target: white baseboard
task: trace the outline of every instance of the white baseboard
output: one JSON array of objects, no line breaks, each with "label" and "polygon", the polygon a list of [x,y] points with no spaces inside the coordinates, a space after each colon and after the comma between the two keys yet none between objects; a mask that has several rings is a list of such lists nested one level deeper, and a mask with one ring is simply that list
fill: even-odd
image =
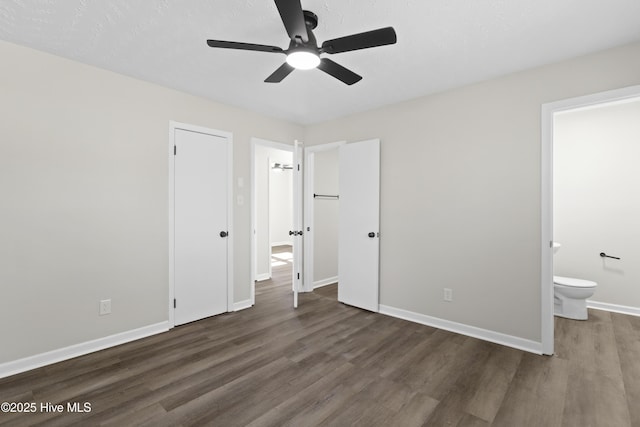
[{"label": "white baseboard", "polygon": [[338,276],[333,276],[335,277],[331,277],[317,281],[316,281],[312,284],[314,289],[325,286],[333,284],[338,282]]},{"label": "white baseboard", "polygon": [[589,300],[587,300],[587,307],[590,308],[607,311],[630,315],[636,316],[640,316],[640,308],[636,307],[626,306],[614,304],[598,302]]},{"label": "white baseboard", "polygon": [[159,323],[155,324],[120,333],[97,339],[77,344],[24,358],[0,364],[0,378],[6,377],[30,370],[94,352],[164,332],[169,331],[169,321]]},{"label": "white baseboard", "polygon": [[542,344],[538,342],[493,331],[425,315],[384,305],[379,305],[379,312],[386,315],[441,329],[510,347],[537,354],[542,354]]},{"label": "white baseboard", "polygon": [[263,274],[257,275],[255,280],[258,281],[262,281],[270,279],[271,277],[268,272]]},{"label": "white baseboard", "polygon": [[251,308],[253,304],[252,303],[251,299],[247,299],[249,300],[246,300],[234,303],[233,310],[234,311],[239,311],[244,309]]}]

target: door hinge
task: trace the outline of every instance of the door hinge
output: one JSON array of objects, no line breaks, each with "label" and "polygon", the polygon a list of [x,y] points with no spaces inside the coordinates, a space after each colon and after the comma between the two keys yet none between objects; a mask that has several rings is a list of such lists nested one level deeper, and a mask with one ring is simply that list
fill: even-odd
[{"label": "door hinge", "polygon": [[174,146],[174,155],[178,154],[177,153],[177,148],[175,144]]},{"label": "door hinge", "polygon": [[176,305],[176,300],[174,297],[173,304],[174,310],[176,308],[177,304]]}]

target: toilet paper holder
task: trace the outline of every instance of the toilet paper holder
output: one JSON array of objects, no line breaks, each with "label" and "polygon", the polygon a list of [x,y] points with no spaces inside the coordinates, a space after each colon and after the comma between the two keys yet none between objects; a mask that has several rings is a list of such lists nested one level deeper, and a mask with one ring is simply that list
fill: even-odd
[{"label": "toilet paper holder", "polygon": [[610,258],[620,260],[621,258],[613,256],[607,255],[606,253],[602,252],[598,255],[600,255],[600,257],[605,258]]}]

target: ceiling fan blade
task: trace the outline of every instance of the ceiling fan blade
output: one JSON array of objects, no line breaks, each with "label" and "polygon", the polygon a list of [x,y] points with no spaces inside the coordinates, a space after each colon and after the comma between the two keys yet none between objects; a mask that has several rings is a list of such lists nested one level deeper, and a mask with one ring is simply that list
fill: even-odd
[{"label": "ceiling fan blade", "polygon": [[320,63],[317,68],[349,85],[351,85],[361,80],[362,77],[346,68],[327,58],[322,58]]},{"label": "ceiling fan blade", "polygon": [[279,83],[295,69],[286,62],[281,66],[265,80],[265,82],[272,83]]},{"label": "ceiling fan blade", "polygon": [[258,44],[245,43],[241,42],[224,41],[216,40],[207,40],[207,43],[210,47],[219,48],[237,49],[244,50],[257,51],[279,53],[284,53],[283,49],[275,46],[262,45]]},{"label": "ceiling fan blade", "polygon": [[397,40],[395,30],[391,27],[388,27],[379,29],[352,35],[325,41],[321,47],[321,51],[331,54],[357,50],[386,45],[395,44]]},{"label": "ceiling fan blade", "polygon": [[308,42],[308,35],[303,12],[300,0],[274,0],[289,37],[293,40],[297,38],[304,42]]}]

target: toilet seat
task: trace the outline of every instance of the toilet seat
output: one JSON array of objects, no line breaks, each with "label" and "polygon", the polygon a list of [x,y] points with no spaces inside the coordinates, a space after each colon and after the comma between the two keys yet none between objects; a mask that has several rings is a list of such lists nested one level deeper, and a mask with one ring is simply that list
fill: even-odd
[{"label": "toilet seat", "polygon": [[574,278],[570,278],[561,276],[553,276],[554,284],[564,286],[578,288],[595,288],[597,285],[597,283],[592,281]]}]

